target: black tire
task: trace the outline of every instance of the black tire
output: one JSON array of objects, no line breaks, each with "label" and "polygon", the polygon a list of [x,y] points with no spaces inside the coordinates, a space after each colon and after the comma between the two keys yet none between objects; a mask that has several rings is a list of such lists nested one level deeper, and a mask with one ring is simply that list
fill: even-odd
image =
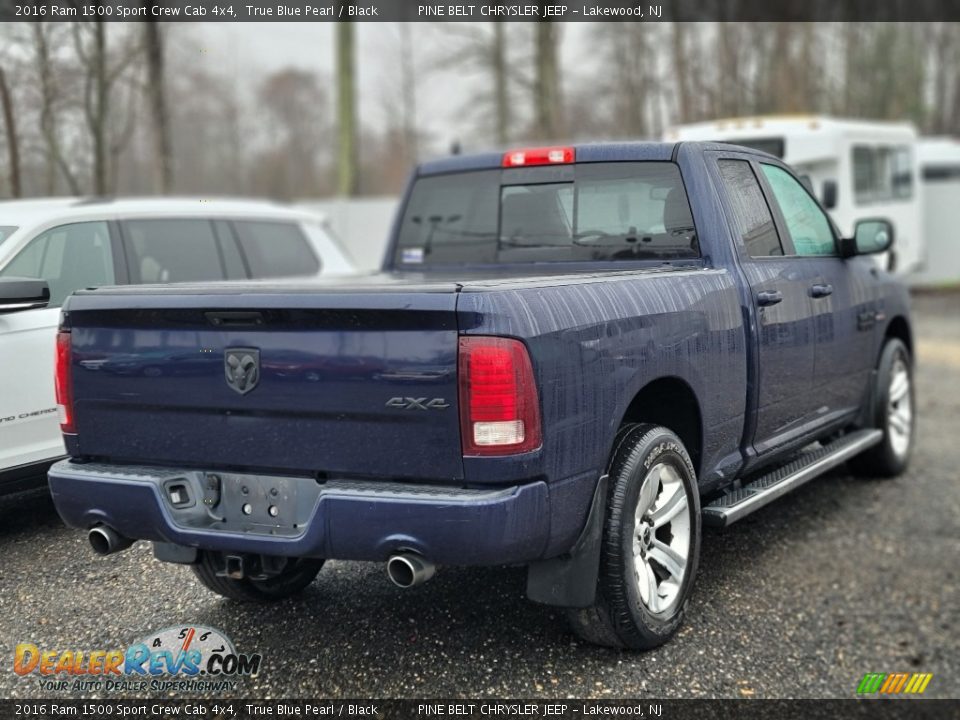
[{"label": "black tire", "polygon": [[191,566],[194,573],[203,585],[211,591],[229,599],[241,602],[269,602],[278,601],[292,596],[302,591],[313,582],[325,562],[321,559],[297,558],[290,558],[287,566],[280,574],[264,580],[238,579],[217,575],[218,569],[223,569],[223,556],[218,552],[202,551],[196,563]]},{"label": "black tire", "polygon": [[[689,455],[678,437],[667,428],[651,425],[634,425],[624,429],[618,436],[608,470],[609,485],[596,598],[592,607],[569,609],[567,613],[574,633],[588,642],[609,647],[635,649],[652,649],[665,643],[676,631],[683,619],[697,570],[701,536],[699,495],[694,468]],[[683,517],[687,520],[688,542],[681,580],[678,584],[674,576],[660,577],[666,570],[652,553],[662,554],[662,550],[646,548],[651,554],[642,558],[643,567],[651,567],[652,585],[648,584],[644,592],[654,601],[645,601],[640,585],[635,544],[651,541],[669,544],[681,538]],[[681,492],[687,504],[672,520],[655,530],[645,528],[638,539],[636,515],[645,478],[662,465],[670,468],[670,479],[656,482],[657,488],[648,507],[662,512],[668,499]],[[672,599],[662,611],[656,612],[649,607],[663,601],[659,589],[671,587]],[[668,497],[667,481],[673,493]],[[640,522],[648,523],[645,513]]]},{"label": "black tire", "polygon": [[[901,340],[892,337],[884,345],[878,366],[874,400],[875,414],[872,427],[883,430],[883,440],[851,460],[848,465],[856,475],[887,478],[897,476],[907,468],[914,446],[916,422],[915,400],[912,363],[909,351]],[[892,397],[894,376],[902,366],[905,370],[908,383],[905,396],[895,401]],[[898,442],[902,442],[903,435],[892,423],[902,424],[903,413],[899,411],[902,403],[906,403],[905,409],[909,412],[909,429],[906,434],[907,442],[906,451],[898,450]]]}]

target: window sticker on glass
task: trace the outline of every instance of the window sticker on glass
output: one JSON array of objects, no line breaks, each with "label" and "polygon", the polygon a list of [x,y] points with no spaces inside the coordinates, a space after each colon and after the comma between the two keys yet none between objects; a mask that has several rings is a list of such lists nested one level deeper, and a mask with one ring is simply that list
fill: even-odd
[{"label": "window sticker on glass", "polygon": [[418,264],[423,263],[424,257],[424,252],[423,248],[416,247],[414,248],[404,248],[402,254],[402,262],[406,264]]}]

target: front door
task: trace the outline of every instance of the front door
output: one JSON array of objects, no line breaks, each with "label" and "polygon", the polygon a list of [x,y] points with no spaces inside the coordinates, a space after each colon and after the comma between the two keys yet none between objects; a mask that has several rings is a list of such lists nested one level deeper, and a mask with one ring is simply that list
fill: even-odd
[{"label": "front door", "polygon": [[873,346],[873,283],[869,264],[857,259],[845,260],[839,256],[835,234],[827,216],[800,182],[784,169],[776,165],[761,162],[760,167],[797,259],[804,267],[804,276],[808,282],[806,289],[813,305],[815,334],[814,368],[811,392],[817,399],[817,414],[824,424],[857,411],[863,399],[873,361],[870,350]]}]

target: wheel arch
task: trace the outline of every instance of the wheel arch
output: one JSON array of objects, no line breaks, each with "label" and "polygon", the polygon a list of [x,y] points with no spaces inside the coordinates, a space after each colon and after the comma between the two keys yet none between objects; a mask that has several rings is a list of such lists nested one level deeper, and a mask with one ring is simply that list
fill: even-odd
[{"label": "wheel arch", "polygon": [[690,384],[681,378],[674,376],[667,376],[650,381],[638,391],[627,407],[618,428],[628,424],[641,423],[651,423],[664,426],[676,434],[683,443],[690,456],[699,477],[703,453],[703,436],[702,411],[696,394]]},{"label": "wheel arch", "polygon": [[889,339],[896,338],[902,341],[906,346],[912,359],[914,356],[914,348],[911,330],[908,320],[902,315],[896,315],[888,323],[885,330],[884,337],[878,352],[882,353],[883,347]]}]

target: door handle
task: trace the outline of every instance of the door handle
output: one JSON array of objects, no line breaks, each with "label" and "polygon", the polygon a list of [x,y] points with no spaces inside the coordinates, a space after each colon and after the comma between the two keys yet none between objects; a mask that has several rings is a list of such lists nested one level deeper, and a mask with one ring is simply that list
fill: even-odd
[{"label": "door handle", "polygon": [[833,293],[833,286],[829,284],[814,284],[810,289],[810,295],[814,298],[821,298],[829,296]]},{"label": "door handle", "polygon": [[779,303],[783,300],[783,295],[781,291],[777,290],[775,291],[762,291],[757,293],[757,299],[758,305],[762,307],[775,305]]}]

